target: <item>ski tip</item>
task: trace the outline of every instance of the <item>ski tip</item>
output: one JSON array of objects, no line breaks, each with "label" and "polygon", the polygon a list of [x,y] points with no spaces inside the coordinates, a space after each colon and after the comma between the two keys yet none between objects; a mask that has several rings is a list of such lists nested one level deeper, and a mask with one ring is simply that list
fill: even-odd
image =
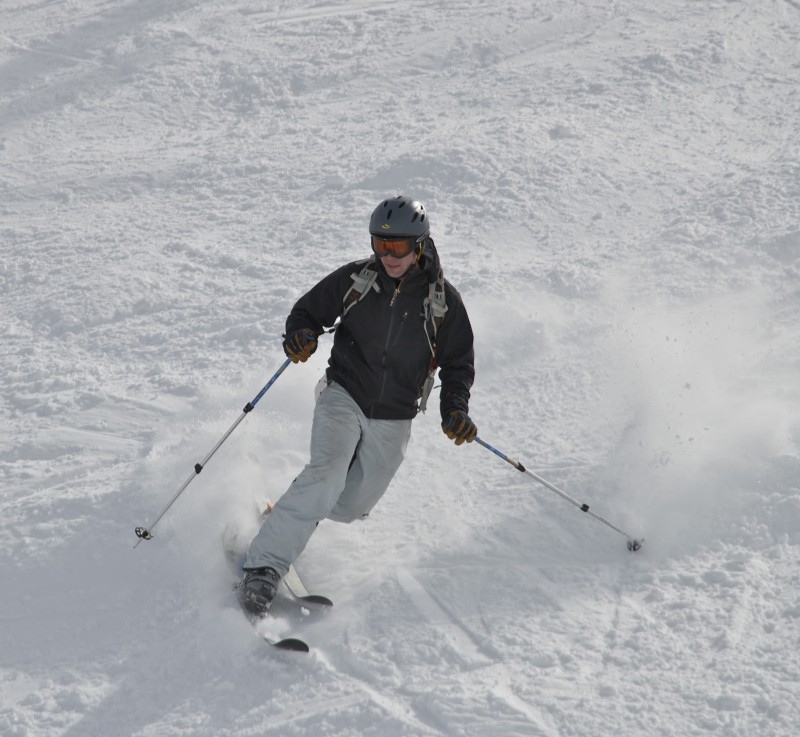
[{"label": "ski tip", "polygon": [[637,539],[629,539],[627,542],[627,549],[632,552],[636,552],[641,549],[642,545],[644,541],[644,538]]},{"label": "ski tip", "polygon": [[324,596],[315,594],[311,594],[301,597],[297,597],[298,601],[323,607],[332,607],[333,604],[332,600]]},{"label": "ski tip", "polygon": [[272,646],[278,649],[296,652],[303,652],[308,653],[310,650],[309,646],[302,640],[295,638],[287,638],[279,640],[273,640],[265,637],[264,639]]}]

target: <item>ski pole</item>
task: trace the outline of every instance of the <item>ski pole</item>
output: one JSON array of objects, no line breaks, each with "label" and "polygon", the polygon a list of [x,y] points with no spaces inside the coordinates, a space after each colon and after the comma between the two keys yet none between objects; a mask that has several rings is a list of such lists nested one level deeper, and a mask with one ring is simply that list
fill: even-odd
[{"label": "ski pole", "polygon": [[290,364],[291,360],[287,358],[267,383],[253,399],[245,405],[242,413],[201,462],[195,464],[193,472],[148,527],[135,527],[135,534],[139,539],[134,546],[136,549],[142,540],[152,540],[152,530],[194,479],[202,470],[216,452],[244,419],[255,407],[258,402]]},{"label": "ski pole", "polygon": [[582,511],[588,514],[620,534],[627,538],[627,547],[629,551],[635,552],[641,548],[644,538],[635,539],[603,517],[593,512],[587,504],[580,502],[554,485],[535,473],[527,469],[517,461],[513,460],[493,446],[476,436],[475,441],[495,454],[518,470],[526,474],[550,490],[557,494],[577,507]]}]

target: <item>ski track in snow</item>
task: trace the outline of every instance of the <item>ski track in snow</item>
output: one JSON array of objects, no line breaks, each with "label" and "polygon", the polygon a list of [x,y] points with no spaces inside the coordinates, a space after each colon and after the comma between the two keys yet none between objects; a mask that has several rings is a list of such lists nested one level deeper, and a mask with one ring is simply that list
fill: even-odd
[{"label": "ski track in snow", "polygon": [[[4,2],[0,11],[0,375],[4,432],[0,438],[0,735],[11,737],[469,736],[524,737],[792,737],[800,732],[800,424],[800,25],[796,1],[502,3],[338,0],[259,3],[247,0]],[[305,462],[315,382],[325,367],[326,345],[306,364],[287,371],[156,528],[156,538],[134,549],[133,527],[150,522],[283,360],[279,342],[286,313],[300,293],[343,261],[365,256],[367,217],[380,197],[401,192],[418,195],[429,210],[446,274],[463,294],[475,329],[477,378],[470,408],[483,438],[647,543],[637,555],[626,553],[624,539],[476,445],[458,449],[443,438],[435,411],[417,419],[406,462],[367,524],[322,524],[298,565],[310,589],[336,601],[325,616],[279,617],[263,625],[274,636],[297,634],[314,647],[310,656],[274,652],[261,643],[234,604],[219,538],[227,524],[251,524],[253,500],[276,499]]]}]

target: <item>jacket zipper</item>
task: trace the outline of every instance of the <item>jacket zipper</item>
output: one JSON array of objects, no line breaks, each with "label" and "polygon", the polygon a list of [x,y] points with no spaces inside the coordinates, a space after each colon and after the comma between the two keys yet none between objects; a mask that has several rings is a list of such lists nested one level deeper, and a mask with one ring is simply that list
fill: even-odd
[{"label": "jacket zipper", "polygon": [[386,359],[393,332],[395,317],[394,306],[397,298],[400,292],[401,281],[397,286],[393,294],[389,304],[390,318],[382,359],[382,379],[380,393],[375,405],[382,401],[388,376],[387,375]]}]

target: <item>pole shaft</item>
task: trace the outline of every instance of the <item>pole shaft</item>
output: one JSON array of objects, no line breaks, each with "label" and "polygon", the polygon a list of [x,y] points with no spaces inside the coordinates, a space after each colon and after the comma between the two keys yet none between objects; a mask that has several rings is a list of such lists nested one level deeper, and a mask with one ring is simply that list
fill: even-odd
[{"label": "pole shaft", "polygon": [[633,538],[621,529],[613,524],[604,517],[593,512],[588,505],[577,500],[537,474],[527,469],[520,463],[510,458],[505,454],[480,438],[476,436],[474,441],[486,448],[518,470],[531,477],[539,483],[560,496],[591,516],[627,538],[632,543]]},{"label": "pole shaft", "polygon": [[145,528],[136,528],[136,533],[139,539],[133,548],[138,546],[143,539],[148,539],[152,537],[151,531],[163,517],[195,478],[234,431],[283,372],[291,364],[291,360],[287,358],[267,383],[254,398],[245,407],[241,414],[209,452],[202,461],[196,464],[192,473],[160,512],[149,526]]},{"label": "pole shaft", "polygon": [[250,409],[254,408],[263,396],[271,387],[283,372],[291,363],[291,359],[287,358],[267,383],[249,404]]}]

